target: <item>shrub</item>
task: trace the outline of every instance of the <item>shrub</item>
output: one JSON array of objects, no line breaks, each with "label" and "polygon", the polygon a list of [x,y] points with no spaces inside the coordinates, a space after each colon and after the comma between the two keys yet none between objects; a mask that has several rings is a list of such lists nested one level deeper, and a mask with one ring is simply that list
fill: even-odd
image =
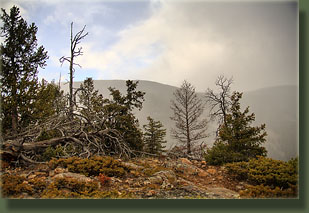
[{"label": "shrub", "polygon": [[4,174],[2,177],[2,181],[1,185],[2,191],[2,197],[11,198],[9,197],[14,197],[23,193],[32,194],[33,192],[33,188],[26,182],[26,178],[21,176],[17,175]]},{"label": "shrub", "polygon": [[245,160],[241,154],[233,151],[233,150],[230,149],[228,145],[221,141],[216,141],[213,146],[213,147],[206,150],[205,159],[208,163],[210,165],[222,165],[226,163],[236,162]]},{"label": "shrub", "polygon": [[58,145],[54,148],[51,146],[50,146],[47,148],[46,149],[42,155],[41,160],[44,161],[48,161],[52,159],[53,158],[58,158],[64,156],[65,154],[63,146],[59,145]]},{"label": "shrub", "polygon": [[229,173],[233,175],[238,179],[242,180],[246,180],[256,185],[263,184],[270,186],[277,186],[281,188],[286,188],[290,187],[290,184],[293,185],[297,184],[298,177],[298,173],[296,165],[295,160],[287,162],[276,160],[270,158],[260,157],[256,158],[258,159],[252,159],[248,162],[240,162],[227,164],[225,165]]},{"label": "shrub", "polygon": [[101,173],[108,176],[113,176],[120,177],[124,175],[125,175],[127,169],[123,164],[122,166],[121,162],[109,156],[94,156],[88,159],[84,159],[77,157],[72,157],[64,159],[53,159],[49,162],[49,166],[52,168],[60,167],[67,168],[71,172],[84,174],[86,176],[97,176]]},{"label": "shrub", "polygon": [[261,185],[252,186],[252,185],[247,186],[247,189],[245,190],[240,191],[240,195],[241,197],[252,198],[273,198],[278,197],[282,198],[297,197],[297,188],[295,185],[291,185],[290,187],[286,189],[282,189],[279,187],[272,188],[272,187],[261,184]]},{"label": "shrub", "polygon": [[124,192],[125,193],[120,193],[119,191],[115,190],[104,191],[100,190],[98,183],[94,181],[88,182],[81,182],[77,180],[70,178],[58,178],[53,182],[44,190],[42,194],[42,198],[98,198],[128,198],[132,197],[132,195]]},{"label": "shrub", "polygon": [[53,130],[43,130],[37,138],[37,142],[38,141],[48,140],[56,137],[61,137],[62,135],[60,131],[56,129],[51,129]]},{"label": "shrub", "polygon": [[289,160],[291,161],[286,162],[269,158],[261,157],[256,158],[258,159],[252,159],[247,162],[239,162],[226,164],[225,166],[229,174],[236,178],[236,179],[249,182],[253,186],[248,186],[246,190],[240,193],[245,197],[297,197],[298,177],[298,158]]}]

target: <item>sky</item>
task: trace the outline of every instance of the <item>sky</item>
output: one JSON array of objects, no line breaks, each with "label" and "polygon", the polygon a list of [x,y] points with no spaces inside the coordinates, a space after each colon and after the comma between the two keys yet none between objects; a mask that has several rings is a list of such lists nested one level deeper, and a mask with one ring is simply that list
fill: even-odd
[{"label": "sky", "polygon": [[76,33],[86,25],[85,31],[89,33],[79,44],[85,54],[76,58],[76,62],[80,64],[82,68],[76,67],[75,81],[82,81],[87,77],[91,77],[96,80],[122,79],[145,80],[153,81],[179,87],[184,80],[189,81],[198,91],[203,92],[208,88],[215,88],[214,83],[219,74],[234,79],[233,90],[248,91],[268,87],[284,85],[298,85],[298,6],[297,1],[245,1],[175,0],[121,1],[87,0],[3,0],[0,6],[8,11],[14,4],[20,8],[22,17],[26,20],[28,24],[34,22],[38,29],[37,37],[39,45],[43,45],[48,52],[49,58],[45,69],[39,69],[39,78],[59,81],[60,75],[63,82],[68,80],[69,64],[60,65],[59,58],[70,54],[70,25],[73,21],[73,32]]}]

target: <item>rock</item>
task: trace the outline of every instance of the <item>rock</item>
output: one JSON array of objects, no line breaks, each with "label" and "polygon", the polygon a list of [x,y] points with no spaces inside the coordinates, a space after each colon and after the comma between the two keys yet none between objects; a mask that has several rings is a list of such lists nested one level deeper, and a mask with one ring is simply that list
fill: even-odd
[{"label": "rock", "polygon": [[172,184],[166,180],[164,180],[160,188],[163,189],[170,189],[174,188],[173,184]]},{"label": "rock", "polygon": [[147,192],[146,195],[147,196],[149,196],[150,197],[155,195],[156,193],[156,191],[155,190],[151,190]]},{"label": "rock", "polygon": [[218,181],[219,180],[223,180],[223,176],[219,175],[221,176],[217,176]]},{"label": "rock", "polygon": [[193,185],[193,183],[182,178],[178,178],[177,183],[180,187],[181,186]]},{"label": "rock", "polygon": [[225,188],[208,188],[206,191],[208,194],[210,198],[223,198],[227,199],[232,198],[240,198],[239,193],[236,192]]},{"label": "rock", "polygon": [[201,164],[206,166],[206,161],[201,161]]},{"label": "rock", "polygon": [[237,185],[236,188],[236,190],[243,190],[244,188],[245,187],[241,185]]},{"label": "rock", "polygon": [[49,176],[52,177],[55,175],[55,171],[54,170],[50,170],[49,172]]},{"label": "rock", "polygon": [[62,178],[72,178],[82,182],[89,182],[94,181],[90,178],[85,176],[86,175],[79,174],[68,172],[67,173],[63,173],[57,174],[51,179]]},{"label": "rock", "polygon": [[192,165],[192,162],[186,158],[180,158],[179,157],[178,162],[181,162],[183,164],[187,164]]},{"label": "rock", "polygon": [[196,175],[197,173],[197,167],[193,165],[182,163],[178,163],[176,166],[175,170],[179,172],[180,172],[190,175]]},{"label": "rock", "polygon": [[160,176],[152,176],[154,177],[149,177],[148,179],[151,184],[160,184],[160,186],[163,182],[163,178]]},{"label": "rock", "polygon": [[144,185],[148,185],[152,183],[148,180],[147,180],[143,182]]},{"label": "rock", "polygon": [[216,172],[216,169],[208,169],[207,172],[213,175],[216,174],[217,170]]},{"label": "rock", "polygon": [[68,170],[67,168],[62,168],[58,167],[54,170],[55,174],[65,173],[69,171]]},{"label": "rock", "polygon": [[122,166],[123,164],[124,166],[129,168],[130,169],[134,169],[135,170],[140,169],[144,169],[144,167],[142,166],[137,165],[133,163],[127,162],[122,162]]},{"label": "rock", "polygon": [[116,182],[121,183],[124,182],[120,179],[115,177],[111,177],[110,176],[112,185],[114,183],[118,183]]},{"label": "rock", "polygon": [[128,178],[130,179],[126,179],[124,182],[130,185],[134,183],[135,182],[134,179]]},{"label": "rock", "polygon": [[198,172],[198,176],[201,177],[207,177],[209,174],[205,171],[201,169],[199,169]]},{"label": "rock", "polygon": [[40,164],[37,166],[37,170],[43,172],[48,172],[50,169],[48,165],[46,164]]},{"label": "rock", "polygon": [[30,175],[29,174],[28,179],[33,179],[38,175],[32,174],[34,175]]},{"label": "rock", "polygon": [[169,170],[163,170],[165,171],[160,171],[155,173],[154,176],[158,176],[162,178],[172,184],[175,184],[177,180],[176,174],[173,171]]},{"label": "rock", "polygon": [[20,176],[24,178],[27,178],[28,175],[26,174],[21,174]]},{"label": "rock", "polygon": [[39,176],[46,176],[46,172],[35,172],[34,175]]}]

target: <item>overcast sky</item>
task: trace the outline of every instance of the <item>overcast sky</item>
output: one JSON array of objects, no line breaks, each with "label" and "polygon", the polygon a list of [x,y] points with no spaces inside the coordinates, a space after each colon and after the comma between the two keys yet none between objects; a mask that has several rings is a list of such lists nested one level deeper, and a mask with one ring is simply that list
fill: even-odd
[{"label": "overcast sky", "polygon": [[61,72],[63,82],[68,78],[68,64],[60,65],[59,58],[64,55],[69,57],[70,39],[70,23],[74,21],[74,32],[80,31],[85,24],[89,34],[81,43],[85,54],[76,60],[83,68],[76,67],[75,80],[81,81],[88,77],[95,79],[132,79],[149,80],[180,87],[181,82],[185,79],[192,83],[198,91],[205,91],[208,87],[213,88],[216,77],[221,74],[234,78],[233,89],[241,91],[253,90],[266,87],[282,85],[298,85],[298,8],[297,1],[193,1],[176,0],[172,1],[155,0],[149,1],[129,1],[77,0],[9,0],[1,2],[1,7],[5,8],[7,12],[12,5],[16,5],[21,9],[21,13],[28,23],[34,22],[38,28],[38,43],[46,48],[50,57],[45,70],[41,70],[38,77],[58,81]]}]

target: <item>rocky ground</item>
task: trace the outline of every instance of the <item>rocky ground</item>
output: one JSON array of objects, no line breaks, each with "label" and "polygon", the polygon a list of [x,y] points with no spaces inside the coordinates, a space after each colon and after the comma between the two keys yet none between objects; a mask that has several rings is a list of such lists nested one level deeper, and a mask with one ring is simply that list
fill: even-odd
[{"label": "rocky ground", "polygon": [[[117,159],[128,169],[125,175],[121,177],[109,177],[104,181],[98,181],[98,177],[88,177],[82,174],[69,172],[68,168],[64,168],[58,167],[53,169],[47,164],[41,164],[25,169],[19,168],[2,170],[1,176],[6,175],[20,176],[24,178],[23,183],[24,187],[28,185],[35,189],[34,184],[39,182],[43,188],[35,193],[30,194],[25,192],[12,196],[15,198],[40,198],[45,197],[40,194],[45,187],[51,187],[53,182],[60,178],[67,178],[81,182],[94,182],[98,184],[101,191],[111,191],[119,193],[119,198],[156,199],[233,199],[240,198],[239,191],[245,189],[245,183],[233,180],[226,172],[224,167],[220,167],[210,166],[204,161],[189,160],[185,158],[171,159],[143,158],[139,158],[128,161]],[[67,193],[71,193],[70,187],[60,189]]]}]

